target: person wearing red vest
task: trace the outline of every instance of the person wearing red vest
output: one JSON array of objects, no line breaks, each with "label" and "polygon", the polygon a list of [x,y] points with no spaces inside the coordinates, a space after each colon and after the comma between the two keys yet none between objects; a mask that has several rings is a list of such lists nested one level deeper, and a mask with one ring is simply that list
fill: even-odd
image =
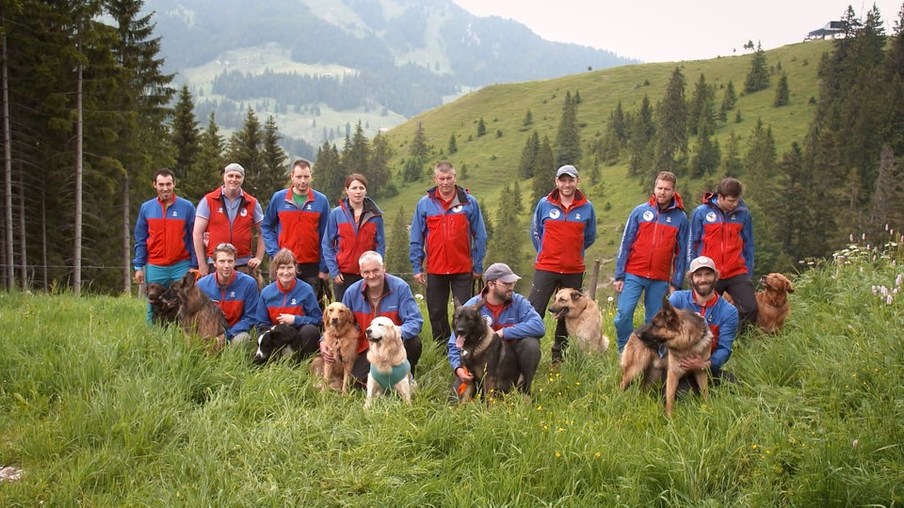
[{"label": "person wearing red vest", "polygon": [[[199,255],[199,270],[203,276],[211,272],[213,265],[213,249],[221,243],[230,243],[237,248],[235,269],[244,273],[251,274],[260,264],[265,253],[265,246],[261,234],[262,208],[257,199],[242,189],[246,170],[239,163],[231,163],[223,169],[223,185],[205,195],[199,203],[196,209],[193,237],[194,248]],[[257,238],[256,250],[252,250],[253,239],[256,234]],[[204,253],[207,262],[203,262],[200,253]]]}]

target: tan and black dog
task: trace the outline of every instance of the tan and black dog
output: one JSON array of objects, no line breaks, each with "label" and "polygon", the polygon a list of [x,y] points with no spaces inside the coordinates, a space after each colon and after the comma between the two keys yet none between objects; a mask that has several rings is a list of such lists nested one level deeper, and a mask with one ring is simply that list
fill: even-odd
[{"label": "tan and black dog", "polygon": [[[661,380],[665,371],[666,377],[666,415],[671,416],[679,380],[687,374],[692,372],[704,398],[708,393],[707,370],[687,371],[680,366],[680,359],[698,356],[708,361],[712,351],[713,334],[703,317],[696,313],[686,309],[677,309],[672,306],[667,296],[663,298],[662,307],[649,323],[635,330],[631,335],[621,356],[622,377],[619,388],[626,390],[630,384],[638,375],[643,374],[645,385]],[[660,359],[658,351],[661,345],[665,346],[668,354]]]},{"label": "tan and black dog", "polygon": [[549,308],[549,312],[555,315],[558,320],[564,318],[567,331],[570,337],[575,337],[578,347],[585,353],[604,353],[608,350],[609,340],[602,332],[602,322],[600,310],[596,302],[577,289],[563,288],[556,293],[552,304]]},{"label": "tan and black dog", "polygon": [[227,326],[226,318],[222,311],[196,284],[196,274],[190,270],[183,278],[173,283],[172,290],[179,302],[179,321],[187,337],[199,337],[211,354],[218,352],[223,349],[226,343],[225,331]]},{"label": "tan and black dog", "polygon": [[475,378],[475,383],[463,385],[459,393],[460,402],[467,402],[472,400],[479,390],[482,395],[489,397],[511,391],[519,382],[520,372],[517,356],[511,346],[500,338],[485,321],[480,313],[480,309],[486,302],[481,299],[474,305],[457,307],[453,315],[452,326],[456,339],[456,346],[460,350],[463,364]]}]

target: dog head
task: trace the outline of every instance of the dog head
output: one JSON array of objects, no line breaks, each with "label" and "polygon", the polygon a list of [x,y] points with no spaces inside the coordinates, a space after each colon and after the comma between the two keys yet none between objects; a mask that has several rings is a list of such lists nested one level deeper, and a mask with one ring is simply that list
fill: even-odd
[{"label": "dog head", "polygon": [[549,308],[549,312],[555,315],[556,319],[561,319],[569,315],[575,309],[580,309],[580,301],[584,296],[582,292],[576,289],[570,288],[561,288],[556,294],[554,298],[553,303]]},{"label": "dog head", "polygon": [[347,325],[351,325],[355,322],[353,313],[349,308],[340,302],[333,302],[327,306],[323,314],[323,322],[325,327],[337,329]]},{"label": "dog head", "polygon": [[365,332],[369,342],[372,344],[380,343],[384,339],[395,336],[400,336],[400,328],[387,317],[380,316],[375,318],[367,328]]},{"label": "dog head", "polygon": [[485,300],[481,299],[476,304],[467,306],[460,306],[454,311],[452,325],[456,338],[456,347],[462,350],[466,350],[471,349],[480,343],[485,336],[488,326],[479,310],[486,304]]},{"label": "dog head", "polygon": [[196,285],[197,278],[194,272],[190,271],[184,275],[182,279],[173,282],[171,286],[172,291],[177,298],[180,304],[184,305],[190,298],[192,291],[200,291]]},{"label": "dog head", "polygon": [[759,282],[762,287],[767,291],[783,294],[790,294],[794,292],[793,286],[790,280],[780,273],[769,273],[769,274],[762,276]]},{"label": "dog head", "polygon": [[155,321],[162,322],[175,322],[179,307],[179,301],[173,290],[157,283],[150,283],[147,287],[147,296]]},{"label": "dog head", "polygon": [[275,353],[282,351],[284,355],[295,353],[295,347],[299,339],[299,331],[292,326],[284,324],[278,324],[260,334],[258,341],[258,347],[253,360],[255,364],[263,364],[273,358]]}]

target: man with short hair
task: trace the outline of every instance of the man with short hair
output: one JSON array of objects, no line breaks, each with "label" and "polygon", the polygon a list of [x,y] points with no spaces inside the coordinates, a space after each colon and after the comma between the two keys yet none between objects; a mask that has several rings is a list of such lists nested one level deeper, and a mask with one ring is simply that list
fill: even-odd
[{"label": "man with short hair", "polygon": [[260,297],[256,280],[248,275],[235,270],[236,248],[228,243],[221,243],[214,248],[213,253],[215,272],[203,277],[198,280],[197,285],[206,295],[220,307],[227,321],[226,338],[229,343],[238,343],[250,338],[250,329],[256,324],[258,308]]},{"label": "man with short hair", "polygon": [[[386,273],[382,256],[374,251],[366,251],[359,257],[359,266],[362,279],[351,284],[344,294],[342,302],[353,312],[359,329],[358,348],[358,357],[352,371],[358,387],[365,388],[370,365],[365,355],[370,346],[365,331],[375,317],[385,316],[401,328],[401,336],[413,377],[422,351],[422,344],[419,337],[423,324],[423,318],[409,286],[402,278]],[[333,358],[322,340],[320,350],[325,362],[332,362]]]},{"label": "man with short hair", "polygon": [[[168,288],[171,282],[181,279],[189,269],[197,264],[192,239],[192,234],[195,217],[195,206],[189,201],[176,195],[174,191],[176,185],[173,173],[167,168],[156,170],[152,183],[158,196],[143,203],[140,208],[134,229],[135,240],[133,265],[135,283],[158,283]],[[152,323],[152,310],[148,303],[146,318],[148,323]]]},{"label": "man with short hair", "polygon": [[[494,263],[488,267],[484,275],[486,285],[481,294],[470,299],[463,305],[476,305],[481,299],[486,302],[478,311],[498,336],[511,345],[517,359],[523,383],[518,387],[523,393],[530,394],[531,385],[540,359],[540,341],[545,333],[545,326],[542,318],[526,298],[514,291],[515,283],[520,279],[506,263]],[[475,378],[464,366],[461,356],[461,351],[456,345],[456,336],[452,333],[447,342],[449,362],[455,376],[453,388],[457,394],[461,383],[473,383]]]},{"label": "man with short hair", "polygon": [[[719,273],[713,260],[705,256],[700,256],[691,261],[687,276],[690,281],[691,290],[676,291],[668,298],[673,307],[680,309],[689,309],[703,316],[713,335],[712,352],[708,361],[698,356],[682,358],[680,362],[682,369],[690,371],[709,369],[715,385],[724,380],[734,381],[734,377],[722,370],[732,353],[732,346],[738,330],[738,310],[721,297],[715,289],[719,280]],[[693,375],[686,375],[679,383],[679,391],[685,391],[689,388],[699,391]]]},{"label": "man with short hair", "polygon": [[632,211],[627,220],[616,260],[613,288],[619,295],[614,325],[616,329],[618,352],[623,350],[633,329],[633,319],[636,307],[642,293],[644,293],[645,322],[649,322],[659,310],[666,292],[680,290],[684,282],[688,223],[680,195],[676,191],[677,178],[672,172],[664,171],[657,174],[653,193],[647,202],[639,205]]},{"label": "man with short hair", "polygon": [[313,179],[311,162],[300,158],[293,162],[291,168],[292,185],[287,189],[283,189],[274,193],[269,203],[261,226],[267,253],[271,258],[283,247],[290,249],[295,256],[298,263],[298,277],[316,289],[325,287],[329,279],[328,269],[321,253],[321,242],[325,232],[330,212],[329,202],[325,195],[313,189],[311,183]]},{"label": "man with short hair", "polygon": [[[203,275],[210,273],[213,262],[212,254],[215,246],[221,243],[231,243],[237,248],[236,270],[251,275],[260,264],[265,254],[264,240],[261,234],[261,223],[263,219],[262,207],[255,197],[243,190],[242,186],[245,176],[245,170],[239,163],[230,163],[223,170],[223,185],[205,195],[199,202],[196,210],[193,236],[195,253],[206,253],[206,261],[202,263],[199,255],[199,271]],[[252,256],[252,243],[255,233],[258,238],[256,248]]]},{"label": "man with short hair", "polygon": [[753,283],[754,253],[754,240],[751,214],[741,197],[743,189],[741,182],[731,177],[726,177],[721,180],[715,193],[708,193],[704,195],[702,204],[697,207],[691,215],[689,226],[688,261],[702,255],[713,259],[721,275],[715,288],[718,293],[729,292],[740,315],[740,329],[744,329],[749,325],[755,325],[757,318],[757,305]]},{"label": "man with short hair", "polygon": [[438,345],[443,346],[451,333],[448,312],[450,291],[456,306],[473,296],[472,281],[480,276],[483,270],[483,259],[486,251],[487,233],[478,202],[468,191],[456,185],[456,175],[454,166],[449,161],[440,161],[434,168],[435,186],[427,191],[416,205],[410,230],[410,256],[415,282],[426,286],[426,301],[433,337]]},{"label": "man with short hair", "polygon": [[[563,165],[556,172],[555,189],[537,203],[531,222],[531,240],[537,253],[534,266],[535,270],[529,300],[540,316],[544,315],[551,296],[558,290],[564,288],[581,289],[585,270],[584,253],[596,240],[596,219],[594,206],[578,188],[580,181],[577,169],[572,165]],[[562,360],[567,344],[567,331],[564,318],[558,319],[552,349],[552,362],[556,364]]]}]

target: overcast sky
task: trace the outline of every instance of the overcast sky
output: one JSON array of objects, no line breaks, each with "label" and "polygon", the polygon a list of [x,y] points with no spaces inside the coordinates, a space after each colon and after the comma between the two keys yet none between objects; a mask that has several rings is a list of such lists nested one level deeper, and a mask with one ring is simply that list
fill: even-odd
[{"label": "overcast sky", "polygon": [[[836,0],[453,0],[476,16],[495,16],[517,20],[546,40],[576,43],[610,51],[646,62],[653,62],[704,59],[744,52],[743,46],[748,40],[761,41],[764,50],[802,41],[808,32],[823,27],[828,21],[839,19],[850,4],[858,16],[864,16],[874,3]],[[888,34],[892,34],[903,0],[878,0],[875,4],[879,9]]]}]

